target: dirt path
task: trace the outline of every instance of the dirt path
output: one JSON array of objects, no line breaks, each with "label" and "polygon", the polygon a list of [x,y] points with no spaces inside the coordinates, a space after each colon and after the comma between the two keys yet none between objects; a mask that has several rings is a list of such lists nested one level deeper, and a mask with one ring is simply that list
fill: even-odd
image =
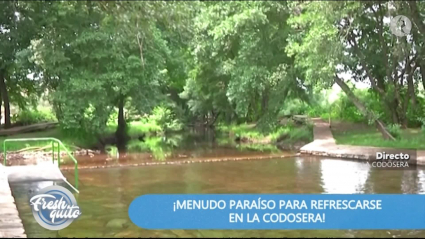
[{"label": "dirt path", "polygon": [[304,146],[300,149],[300,153],[307,154],[340,158],[355,159],[367,160],[371,160],[375,159],[377,152],[396,153],[405,152],[403,153],[416,154],[416,164],[421,165],[425,165],[425,150],[419,150],[415,151],[399,149],[387,148],[373,147],[363,146],[341,145],[337,145],[333,136],[330,128],[328,123],[319,118],[315,118],[310,120],[314,123],[314,141]]}]

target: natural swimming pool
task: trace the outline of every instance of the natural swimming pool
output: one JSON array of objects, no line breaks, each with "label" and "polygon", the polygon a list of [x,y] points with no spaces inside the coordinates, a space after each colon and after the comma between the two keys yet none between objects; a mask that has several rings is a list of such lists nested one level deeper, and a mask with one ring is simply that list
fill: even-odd
[{"label": "natural swimming pool", "polygon": [[[56,232],[46,230],[39,226],[34,219],[28,203],[28,191],[36,185],[16,184],[11,185],[26,232],[29,237],[190,237],[376,237],[425,237],[425,231],[388,231],[384,230],[370,231],[355,231],[347,230],[341,231],[323,230],[319,231],[307,230],[282,230],[278,231],[256,230],[243,231],[239,230],[166,230],[158,231],[141,229],[134,225],[128,218],[128,205],[138,196],[148,194],[235,193],[312,194],[332,193],[336,194],[349,193],[391,193],[398,194],[405,193],[420,194],[425,193],[425,168],[414,170],[378,170],[371,168],[365,162],[309,157],[293,157],[289,158],[236,161],[149,166],[141,167],[125,167],[101,169],[89,169],[80,171],[80,194],[76,196],[83,215],[66,229]],[[50,182],[46,182],[38,187],[47,186]],[[65,176],[72,177],[70,172]]]}]

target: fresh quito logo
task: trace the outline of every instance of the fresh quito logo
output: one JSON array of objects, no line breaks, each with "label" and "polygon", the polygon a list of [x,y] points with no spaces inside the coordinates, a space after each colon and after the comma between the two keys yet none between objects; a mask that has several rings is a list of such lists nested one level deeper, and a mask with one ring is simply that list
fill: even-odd
[{"label": "fresh quito logo", "polygon": [[49,230],[60,230],[65,228],[81,215],[81,211],[78,205],[74,196],[70,191],[63,187],[59,186],[50,186],[40,190],[38,194],[34,196],[30,199],[30,203],[35,220],[43,227]]}]

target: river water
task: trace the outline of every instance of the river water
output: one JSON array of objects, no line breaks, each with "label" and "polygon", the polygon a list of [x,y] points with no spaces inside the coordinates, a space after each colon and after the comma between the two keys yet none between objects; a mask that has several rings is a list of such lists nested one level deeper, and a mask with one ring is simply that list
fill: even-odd
[{"label": "river water", "polygon": [[[415,170],[375,170],[369,167],[365,162],[309,157],[292,157],[288,158],[184,164],[178,165],[163,165],[80,170],[80,192],[77,199],[83,215],[66,229],[56,232],[46,230],[39,226],[34,219],[28,204],[28,190],[33,189],[34,185],[24,184],[13,184],[12,188],[28,237],[173,237],[360,237],[425,237],[425,231],[388,231],[316,230],[282,230],[276,231],[256,230],[145,230],[137,227],[129,220],[127,210],[132,200],[141,195],[148,194],[184,194],[237,193],[304,194],[342,193],[346,194],[357,193],[393,193],[420,194],[425,192],[425,169],[419,168]],[[66,176],[72,181],[72,173],[68,172]],[[52,183],[46,182],[38,187],[46,186]]]}]

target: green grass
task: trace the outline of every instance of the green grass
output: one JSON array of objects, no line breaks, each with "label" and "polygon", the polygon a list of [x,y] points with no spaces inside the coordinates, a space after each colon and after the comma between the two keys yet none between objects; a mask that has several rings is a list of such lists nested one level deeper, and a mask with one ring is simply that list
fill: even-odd
[{"label": "green grass", "polygon": [[[83,148],[91,146],[96,143],[96,139],[94,137],[84,136],[72,136],[64,134],[59,128],[55,128],[57,129],[52,129],[44,131],[35,132],[19,134],[6,137],[0,137],[0,143],[2,146],[5,139],[22,138],[36,138],[51,137],[56,138],[62,141],[67,148],[71,150],[77,147]],[[7,142],[7,149],[13,151],[21,149],[28,147],[36,146],[41,147],[45,146],[49,146],[52,144],[45,141],[33,142]]]},{"label": "green grass", "polygon": [[[143,121],[139,121],[129,122],[127,126],[128,126],[128,133],[130,137],[138,136],[144,134],[149,134],[154,135],[158,132],[162,131],[161,127],[154,122],[149,121],[145,120],[141,120]],[[116,123],[112,124],[108,124],[106,132],[107,134],[111,134],[115,132],[117,127]]]},{"label": "green grass", "polygon": [[217,128],[220,132],[233,134],[234,136],[250,138],[251,139],[260,139],[265,137],[266,135],[260,132],[255,128],[255,124],[249,124],[246,123],[237,125],[236,124],[228,125],[220,124]]},{"label": "green grass", "polygon": [[414,149],[425,149],[425,133],[419,129],[405,129],[401,130],[401,134],[399,138],[394,141],[384,140],[379,132],[375,128],[371,128],[367,130],[352,129],[344,131],[332,131],[337,144],[350,145],[366,146],[383,147],[395,148]]},{"label": "green grass", "polygon": [[261,132],[256,128],[254,124],[241,124],[239,125],[219,125],[218,130],[223,133],[229,134],[230,137],[234,137],[237,136],[242,137],[256,141],[255,140],[269,139],[270,142],[276,142],[278,139],[283,137],[285,143],[294,143],[300,141],[307,141],[309,142],[313,140],[313,133],[311,125],[296,126],[293,124],[289,124],[280,126],[271,132]]},{"label": "green grass", "polygon": [[[96,144],[97,140],[94,136],[87,133],[81,132],[75,132],[71,134],[62,131],[58,128],[35,132],[28,133],[18,134],[6,137],[0,137],[0,144],[2,145],[4,140],[7,138],[34,138],[51,137],[56,138],[62,141],[67,148],[71,150],[76,147],[83,148],[89,148]],[[157,134],[157,132],[161,131],[161,127],[154,123],[150,121],[137,121],[128,123],[128,133],[130,137],[136,137],[142,134],[153,135]],[[43,141],[39,142],[35,141],[33,142],[11,142],[7,143],[7,149],[13,151],[19,150],[24,148],[36,146],[39,147],[50,146],[51,143]],[[115,124],[108,125],[106,130],[105,135],[113,134],[116,130],[117,125]],[[131,147],[137,148],[137,147],[130,144]],[[155,143],[151,142],[152,146]],[[153,147],[146,147],[151,149]]]},{"label": "green grass", "polygon": [[294,128],[290,130],[289,135],[289,140],[290,142],[305,141],[309,142],[313,141],[313,131],[311,126],[301,126],[303,127]]}]

